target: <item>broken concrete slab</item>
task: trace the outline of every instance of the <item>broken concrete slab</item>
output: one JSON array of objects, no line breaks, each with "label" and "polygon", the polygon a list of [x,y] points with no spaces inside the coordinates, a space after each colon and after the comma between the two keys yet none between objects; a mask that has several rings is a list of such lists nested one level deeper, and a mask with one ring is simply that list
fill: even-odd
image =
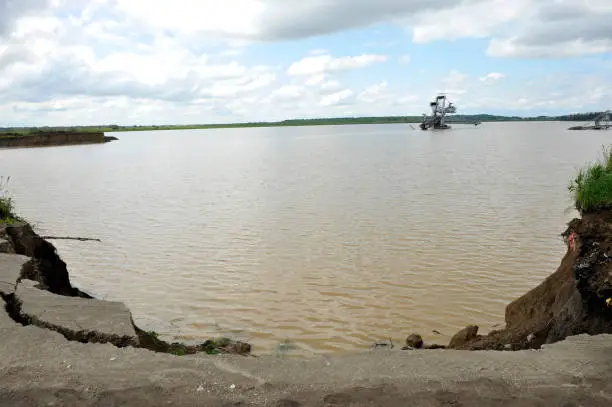
[{"label": "broken concrete slab", "polygon": [[18,326],[0,335],[0,406],[43,406],[47,405],[88,407],[115,406],[146,407],[167,405],[178,406],[258,406],[383,406],[387,407],[460,405],[467,407],[495,406],[548,407],[574,406],[609,407],[612,390],[612,373],[609,368],[612,335],[571,337],[537,351],[504,352],[439,350],[429,352],[404,352],[389,350],[352,354],[316,356],[305,358],[266,356],[251,358],[231,356],[174,356],[129,347],[120,349],[106,345],[70,342],[54,332],[31,326]]},{"label": "broken concrete slab", "polygon": [[0,295],[6,296],[7,295],[12,295],[15,291],[17,283],[21,276],[23,266],[31,259],[21,255],[0,253]]},{"label": "broken concrete slab", "polygon": [[15,328],[16,322],[11,318],[6,310],[6,304],[1,298],[0,300],[0,332],[4,330],[13,329]]},{"label": "broken concrete slab", "polygon": [[83,342],[108,343],[121,347],[128,346],[138,346],[138,337],[133,324],[130,311],[123,303],[76,297],[69,297],[57,295],[40,289],[36,287],[37,283],[30,280],[22,280],[18,285],[15,295],[20,307],[19,312],[21,317],[31,324],[59,332],[68,339]]}]

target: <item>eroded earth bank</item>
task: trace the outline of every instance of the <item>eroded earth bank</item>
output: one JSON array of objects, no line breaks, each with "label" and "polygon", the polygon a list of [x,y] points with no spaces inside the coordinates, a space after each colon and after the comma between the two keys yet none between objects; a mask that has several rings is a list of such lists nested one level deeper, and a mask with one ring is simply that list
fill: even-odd
[{"label": "eroded earth bank", "polygon": [[59,258],[53,245],[39,236],[26,223],[0,227],[0,290],[3,306],[0,310],[0,406],[341,406],[612,406],[612,334],[612,309],[605,300],[612,297],[612,211],[599,211],[571,221],[565,234],[569,249],[558,270],[537,287],[506,307],[506,328],[480,337],[476,327],[468,327],[455,335],[447,349],[414,350],[378,349],[343,355],[307,359],[252,356],[248,344],[215,339],[195,346],[167,343],[137,328],[125,304],[94,299],[71,285],[65,263]]}]

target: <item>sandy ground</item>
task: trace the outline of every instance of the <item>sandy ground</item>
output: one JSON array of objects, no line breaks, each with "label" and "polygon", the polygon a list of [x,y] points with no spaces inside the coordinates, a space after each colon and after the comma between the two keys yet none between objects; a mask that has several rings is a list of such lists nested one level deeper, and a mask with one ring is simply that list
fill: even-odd
[{"label": "sandy ground", "polygon": [[576,336],[542,349],[516,352],[434,350],[420,351],[373,350],[361,353],[306,359],[284,357],[198,356],[176,356],[132,348],[118,348],[109,344],[86,344],[68,341],[60,334],[46,329],[18,325],[0,308],[0,406],[14,407],[29,406],[258,406],[527,406],[611,406],[612,399],[612,335]]}]

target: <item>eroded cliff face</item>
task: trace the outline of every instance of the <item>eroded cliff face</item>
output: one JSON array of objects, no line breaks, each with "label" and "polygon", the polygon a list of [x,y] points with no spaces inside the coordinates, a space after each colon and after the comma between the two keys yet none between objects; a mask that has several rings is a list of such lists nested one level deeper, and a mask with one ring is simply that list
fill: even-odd
[{"label": "eroded cliff face", "polygon": [[45,240],[35,233],[29,224],[25,223],[19,223],[15,224],[0,225],[0,239],[6,242],[2,251],[6,253],[14,253],[32,258],[24,267],[21,278],[32,280],[39,283],[40,288],[62,296],[78,296],[88,298],[92,297],[80,291],[71,285],[66,265],[61,259],[57,253],[56,248],[49,242]]},{"label": "eroded cliff face", "polygon": [[49,146],[69,145],[76,144],[93,144],[109,142],[118,138],[110,136],[105,136],[103,132],[41,132],[29,135],[7,134],[0,134],[0,148],[38,147]]},{"label": "eroded cliff face", "polygon": [[456,349],[479,350],[487,349],[512,350],[538,348],[543,344],[555,343],[571,335],[612,333],[612,301],[607,300],[612,297],[612,211],[607,210],[583,215],[582,219],[575,219],[570,222],[566,231],[562,234],[568,246],[568,250],[562,260],[559,268],[539,285],[507,306],[505,316],[506,327],[502,330],[494,331],[485,336],[478,335],[474,327],[460,331],[448,347]]}]

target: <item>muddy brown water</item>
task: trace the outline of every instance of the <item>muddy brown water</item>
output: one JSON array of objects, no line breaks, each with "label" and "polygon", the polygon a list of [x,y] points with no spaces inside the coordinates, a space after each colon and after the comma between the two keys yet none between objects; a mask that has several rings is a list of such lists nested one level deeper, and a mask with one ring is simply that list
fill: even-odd
[{"label": "muddy brown water", "polygon": [[[172,340],[198,341],[222,334],[251,342],[257,354],[289,350],[297,355],[364,349],[376,341],[391,338],[396,344],[411,332],[421,332],[426,340],[446,343],[452,334],[469,323],[479,324],[484,332],[502,323],[505,305],[540,282],[557,267],[565,248],[559,234],[574,214],[566,187],[576,168],[600,154],[602,144],[612,141],[612,132],[567,132],[568,123],[543,123],[485,123],[480,127],[460,126],[445,132],[420,132],[407,125],[384,125],[118,133],[119,141],[98,145],[0,150],[0,175],[11,176],[10,189],[20,210],[43,234],[96,237],[104,242],[54,241],[70,270],[74,284],[98,297],[126,302],[138,323]],[[287,340],[293,346],[278,346]]]}]

